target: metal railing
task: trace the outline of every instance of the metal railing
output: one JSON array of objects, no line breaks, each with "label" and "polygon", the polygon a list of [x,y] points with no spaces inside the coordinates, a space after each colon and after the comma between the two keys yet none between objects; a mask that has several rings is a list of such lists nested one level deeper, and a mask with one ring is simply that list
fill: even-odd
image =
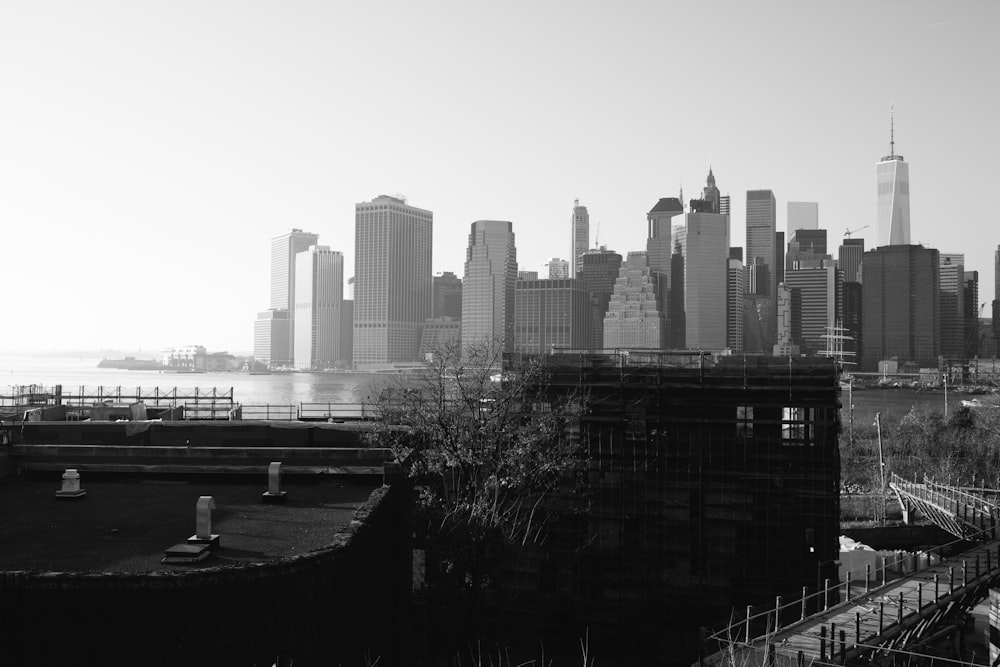
[{"label": "metal railing", "polygon": [[[903,579],[939,565],[946,560],[942,554],[958,545],[969,542],[966,537],[923,551],[928,557],[924,560],[917,553],[891,560],[883,558],[883,563],[872,572],[871,566],[866,566],[865,579],[855,578],[851,572],[846,572],[845,581],[831,584],[826,578],[823,589],[809,594],[809,587],[802,587],[801,593],[788,603],[781,596],[776,596],[774,604],[763,611],[755,612],[754,605],[747,605],[745,618],[731,622],[720,628],[706,633],[706,641],[750,644],[769,635],[820,615],[837,607],[847,605]],[[977,554],[971,565],[969,559],[961,559],[961,579],[955,577],[956,566],[949,566],[947,588],[949,594],[953,592],[957,580],[963,586],[996,568],[1000,568],[1000,543],[985,553],[985,560]],[[943,588],[939,576],[935,574],[933,581],[933,600],[938,599]],[[843,600],[830,605],[830,593],[843,591]],[[918,586],[918,603],[915,609],[923,608],[923,581]],[[909,574],[902,574],[900,566],[910,559],[913,568]],[[978,531],[984,535],[996,536],[996,525]],[[816,610],[811,613],[807,611],[810,600],[816,600]],[[890,569],[895,569],[899,574],[889,578]],[[873,588],[871,583],[880,579],[882,583]],[[794,618],[791,622],[781,623],[790,615]],[[938,558],[936,563],[932,557],[935,553]]]}]

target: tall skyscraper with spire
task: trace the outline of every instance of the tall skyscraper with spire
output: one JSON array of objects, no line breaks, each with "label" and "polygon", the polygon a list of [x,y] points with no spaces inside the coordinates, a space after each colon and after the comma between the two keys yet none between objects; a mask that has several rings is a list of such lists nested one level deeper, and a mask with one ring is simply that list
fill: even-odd
[{"label": "tall skyscraper with spire", "polygon": [[894,245],[907,245],[911,244],[910,233],[909,177],[908,165],[902,156],[895,153],[894,146],[894,118],[891,110],[890,121],[890,154],[881,158],[876,167],[878,216],[877,221],[877,246]]},{"label": "tall skyscraper with spire", "polygon": [[578,278],[582,265],[582,258],[589,246],[589,213],[586,206],[580,206],[579,199],[575,199],[571,223],[571,237],[570,278]]},{"label": "tall skyscraper with spire", "polygon": [[[702,191],[702,200],[710,203],[710,208],[707,212],[718,214],[721,213],[720,207],[721,203],[721,196],[719,188],[716,185],[716,181],[711,166],[707,178],[706,184]],[[729,214],[727,209],[725,214]]]}]

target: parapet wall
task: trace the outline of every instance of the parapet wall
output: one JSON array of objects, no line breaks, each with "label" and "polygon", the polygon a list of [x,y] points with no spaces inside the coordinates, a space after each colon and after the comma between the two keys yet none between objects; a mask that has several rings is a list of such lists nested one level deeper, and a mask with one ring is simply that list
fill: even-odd
[{"label": "parapet wall", "polygon": [[410,483],[402,479],[374,491],[344,533],[338,533],[330,547],[299,556],[264,561],[245,566],[133,574],[0,571],[0,650],[7,664],[270,665],[276,661],[297,666],[320,665],[405,664],[409,645],[409,605],[411,585]]},{"label": "parapet wall", "polygon": [[93,422],[38,421],[23,423],[18,436],[27,444],[74,444],[189,446],[294,447],[364,447],[364,436],[371,428],[366,424],[339,424],[255,421],[155,421]]}]

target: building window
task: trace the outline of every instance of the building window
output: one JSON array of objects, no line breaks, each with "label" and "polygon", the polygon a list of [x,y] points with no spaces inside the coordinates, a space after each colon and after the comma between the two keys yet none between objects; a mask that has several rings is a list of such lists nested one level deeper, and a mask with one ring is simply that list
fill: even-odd
[{"label": "building window", "polygon": [[742,438],[749,439],[753,439],[753,406],[737,406],[737,435]]},{"label": "building window", "polygon": [[782,407],[781,439],[783,445],[800,446],[813,444],[813,422],[812,415],[813,409],[800,407]]}]

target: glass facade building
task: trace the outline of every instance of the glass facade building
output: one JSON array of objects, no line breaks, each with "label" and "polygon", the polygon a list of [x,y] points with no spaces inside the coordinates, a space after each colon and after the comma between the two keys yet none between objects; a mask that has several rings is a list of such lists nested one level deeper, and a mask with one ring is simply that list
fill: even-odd
[{"label": "glass facade building", "polygon": [[472,223],[466,259],[462,293],[462,313],[461,340],[463,346],[500,344],[505,352],[513,351],[513,326],[515,291],[518,270],[514,235],[511,221],[480,220]]}]

